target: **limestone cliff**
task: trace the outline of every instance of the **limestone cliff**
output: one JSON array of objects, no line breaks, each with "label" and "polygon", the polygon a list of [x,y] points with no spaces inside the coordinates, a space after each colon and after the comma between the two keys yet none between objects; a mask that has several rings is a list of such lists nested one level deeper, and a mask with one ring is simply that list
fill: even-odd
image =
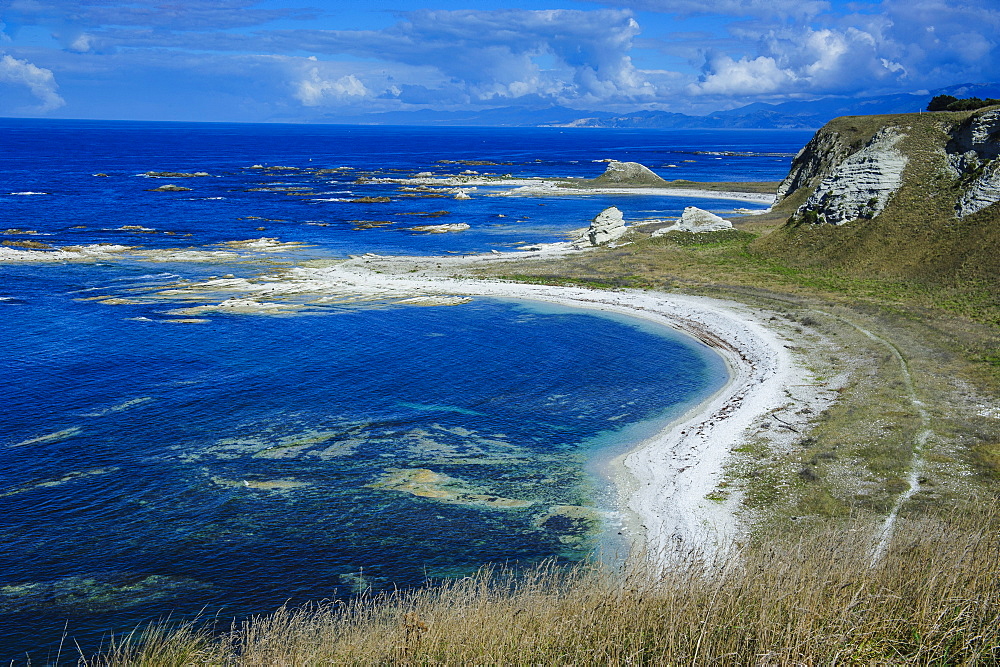
[{"label": "limestone cliff", "polygon": [[[954,217],[963,218],[1000,201],[1000,128],[1000,110],[994,107],[969,113],[952,112],[842,118],[832,121],[819,131],[794,159],[789,174],[778,189],[778,203],[791,211],[793,220],[802,223],[828,223],[838,225],[877,218],[893,203],[901,189],[910,188],[907,197],[915,197],[922,188],[933,193]],[[894,204],[896,209],[910,205],[908,200]]]},{"label": "limestone cliff", "polygon": [[950,166],[955,176],[961,180],[965,186],[956,206],[957,217],[963,217],[1000,201],[1000,162],[995,158],[1000,157],[1000,110],[995,109],[971,117],[954,130],[946,147]]}]

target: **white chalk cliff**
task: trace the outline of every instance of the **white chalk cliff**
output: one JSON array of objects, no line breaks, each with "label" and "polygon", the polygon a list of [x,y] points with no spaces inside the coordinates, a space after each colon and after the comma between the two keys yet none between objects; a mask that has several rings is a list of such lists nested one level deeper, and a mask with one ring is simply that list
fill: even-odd
[{"label": "white chalk cliff", "polygon": [[1000,110],[992,110],[973,116],[955,130],[947,147],[949,164],[955,176],[963,181],[965,186],[956,206],[956,216],[964,217],[1000,201],[1000,160],[995,159],[1000,156]]},{"label": "white chalk cliff", "polygon": [[797,212],[801,215],[804,211],[818,211],[822,222],[841,224],[862,218],[871,219],[880,214],[903,183],[903,173],[908,160],[896,146],[905,137],[898,128],[886,127],[876,133],[866,145],[844,159],[823,178],[810,196]]},{"label": "white chalk cliff", "polygon": [[948,197],[947,204],[958,218],[969,216],[1000,202],[1000,109],[989,108],[969,113],[940,113],[911,120],[905,115],[886,116],[881,127],[871,122],[879,117],[847,117],[835,119],[819,130],[793,161],[790,172],[778,189],[778,203],[792,198],[798,204],[791,220],[800,223],[828,223],[840,225],[855,221],[876,219],[890,204],[901,187],[913,185],[918,191],[928,191],[930,197]]}]

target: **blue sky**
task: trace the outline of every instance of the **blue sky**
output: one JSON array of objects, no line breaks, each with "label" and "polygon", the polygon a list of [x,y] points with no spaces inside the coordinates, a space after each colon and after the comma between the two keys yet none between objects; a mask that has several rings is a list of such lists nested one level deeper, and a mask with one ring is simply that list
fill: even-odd
[{"label": "blue sky", "polygon": [[461,110],[522,105],[561,105],[579,109],[623,112],[642,109],[703,113],[757,102],[924,91],[952,84],[994,82],[1000,69],[1000,0],[891,0],[848,2],[837,0],[513,0],[407,0],[360,2],[309,0],[0,0],[0,116],[228,121],[329,120],[374,112],[424,109]]}]

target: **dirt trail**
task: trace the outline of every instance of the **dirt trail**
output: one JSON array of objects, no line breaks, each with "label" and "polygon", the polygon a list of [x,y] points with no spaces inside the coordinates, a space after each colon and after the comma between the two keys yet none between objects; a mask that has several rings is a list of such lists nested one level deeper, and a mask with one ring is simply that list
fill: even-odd
[{"label": "dirt trail", "polygon": [[898,347],[890,341],[883,338],[845,318],[825,311],[816,310],[816,312],[838,320],[852,327],[870,339],[887,348],[899,364],[901,374],[909,401],[920,418],[921,428],[914,441],[909,472],[907,478],[908,488],[900,494],[876,535],[876,540],[871,552],[870,566],[875,567],[885,554],[890,544],[898,515],[902,507],[919,489],[919,479],[924,466],[923,449],[933,432],[930,428],[930,417],[922,401],[918,398],[908,363]]}]

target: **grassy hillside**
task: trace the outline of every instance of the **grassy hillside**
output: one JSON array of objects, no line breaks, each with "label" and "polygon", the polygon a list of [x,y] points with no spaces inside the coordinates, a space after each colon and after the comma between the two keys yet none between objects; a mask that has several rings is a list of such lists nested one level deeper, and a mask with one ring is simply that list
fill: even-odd
[{"label": "grassy hillside", "polygon": [[[823,129],[848,136],[856,146],[882,125],[896,125],[907,133],[900,147],[909,159],[901,188],[875,220],[859,220],[840,226],[789,223],[758,239],[749,248],[752,253],[790,267],[817,269],[841,276],[884,282],[889,293],[902,289],[930,306],[939,306],[983,322],[1000,324],[1000,211],[996,205],[962,219],[954,217],[954,202],[964,183],[947,171],[943,147],[949,139],[946,130],[960,123],[971,113],[937,113],[839,118]],[[782,216],[790,216],[810,192],[806,188],[780,204],[775,211]]]}]

